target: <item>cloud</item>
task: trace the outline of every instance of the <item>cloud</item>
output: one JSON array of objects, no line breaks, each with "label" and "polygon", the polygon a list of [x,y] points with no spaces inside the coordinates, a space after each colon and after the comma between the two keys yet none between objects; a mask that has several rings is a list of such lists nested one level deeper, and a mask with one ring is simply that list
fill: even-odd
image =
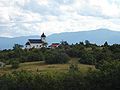
[{"label": "cloud", "polygon": [[90,30],[100,28],[107,28],[115,30],[120,30],[120,0],[0,0],[0,31],[1,35],[0,36],[13,37],[25,35],[39,35],[43,32],[44,32],[48,35],[52,34],[53,33],[67,32],[76,31]]}]

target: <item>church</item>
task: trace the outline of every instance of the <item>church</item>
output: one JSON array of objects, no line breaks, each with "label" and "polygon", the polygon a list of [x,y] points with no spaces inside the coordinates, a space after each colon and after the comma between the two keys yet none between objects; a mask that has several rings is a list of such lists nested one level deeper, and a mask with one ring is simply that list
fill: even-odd
[{"label": "church", "polygon": [[28,49],[35,48],[39,49],[43,47],[47,47],[46,36],[44,33],[42,34],[40,39],[28,39],[28,40],[25,45],[25,48]]}]

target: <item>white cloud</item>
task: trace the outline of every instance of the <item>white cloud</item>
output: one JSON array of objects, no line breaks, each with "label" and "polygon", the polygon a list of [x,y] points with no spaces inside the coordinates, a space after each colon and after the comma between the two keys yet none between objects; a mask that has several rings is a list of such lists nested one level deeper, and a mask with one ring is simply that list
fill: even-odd
[{"label": "white cloud", "polygon": [[39,5],[48,5],[49,1],[47,0],[35,0],[37,1]]},{"label": "white cloud", "polygon": [[120,1],[118,0],[1,0],[0,3],[0,31],[1,35],[0,36],[7,36],[12,37],[24,35],[38,35],[43,32],[44,32],[48,35],[54,33],[67,32],[76,31],[89,30],[100,28],[107,28],[115,30],[120,30]]}]

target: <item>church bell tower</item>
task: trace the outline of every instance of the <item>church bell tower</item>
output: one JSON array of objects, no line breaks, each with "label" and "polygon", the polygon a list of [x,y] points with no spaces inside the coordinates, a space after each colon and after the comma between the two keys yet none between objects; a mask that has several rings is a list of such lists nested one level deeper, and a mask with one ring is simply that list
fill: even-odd
[{"label": "church bell tower", "polygon": [[46,40],[46,35],[43,33],[41,36],[41,39],[45,44]]}]

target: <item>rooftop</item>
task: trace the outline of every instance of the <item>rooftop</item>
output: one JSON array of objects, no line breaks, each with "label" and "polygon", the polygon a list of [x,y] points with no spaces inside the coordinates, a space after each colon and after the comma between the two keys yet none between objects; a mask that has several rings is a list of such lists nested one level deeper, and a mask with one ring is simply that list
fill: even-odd
[{"label": "rooftop", "polygon": [[42,37],[46,37],[46,35],[44,33],[40,36]]},{"label": "rooftop", "polygon": [[29,39],[29,42],[32,43],[42,43],[44,42],[40,39]]}]

